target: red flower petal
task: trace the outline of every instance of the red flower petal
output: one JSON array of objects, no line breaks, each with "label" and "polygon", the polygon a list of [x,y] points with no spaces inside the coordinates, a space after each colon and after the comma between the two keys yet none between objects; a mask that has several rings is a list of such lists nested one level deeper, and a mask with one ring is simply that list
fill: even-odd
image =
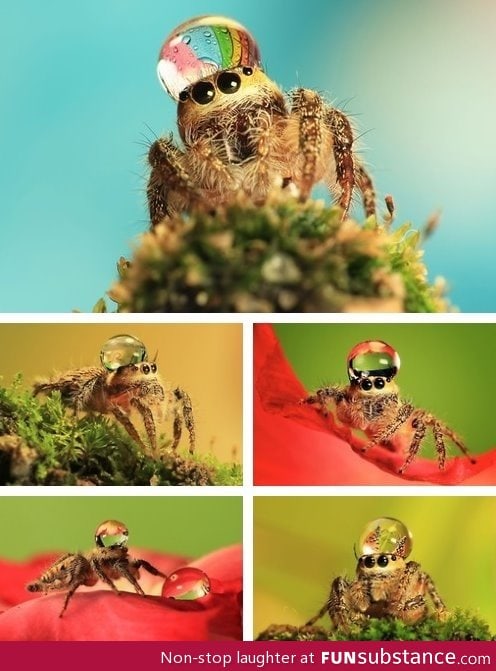
[{"label": "red flower petal", "polygon": [[[104,589],[82,588],[73,596],[63,617],[59,617],[66,593],[54,593],[43,596],[22,593],[29,601],[12,607],[0,614],[0,640],[71,640],[84,641],[109,640],[114,641],[151,640],[197,640],[242,639],[240,602],[239,598],[242,585],[241,546],[234,546],[214,552],[190,564],[212,575],[212,582],[218,589],[200,600],[178,601],[156,597],[144,597],[127,591],[117,595]],[[12,600],[21,598],[20,584],[24,590],[26,582],[36,578],[59,554],[41,556],[23,564],[3,562],[5,584],[10,573],[14,572],[16,587],[11,593]],[[185,563],[185,558],[133,549],[130,554],[145,559],[168,575]],[[152,577],[150,584],[154,590],[158,579],[162,588],[163,578]],[[145,571],[141,571],[140,583],[144,588],[147,580]]]},{"label": "red flower petal", "polygon": [[211,616],[208,610],[182,612],[174,608],[160,597],[146,597],[129,593],[115,594],[102,590],[92,592],[77,593],[73,596],[63,617],[59,617],[65,598],[64,593],[55,593],[32,600],[11,608],[0,615],[0,640],[5,641],[49,640],[54,641],[88,641],[109,640],[113,641],[160,640],[209,640],[208,622]]},{"label": "red flower petal", "polygon": [[379,445],[364,453],[360,450],[365,443],[347,427],[336,424],[331,414],[326,419],[315,407],[299,404],[309,394],[293,372],[270,325],[255,325],[255,485],[376,484],[412,484],[416,482],[439,484],[496,484],[496,449],[478,456],[474,465],[465,456],[447,459],[444,471],[440,471],[436,460],[416,458],[403,475],[397,472],[406,459],[402,450],[393,452]]}]

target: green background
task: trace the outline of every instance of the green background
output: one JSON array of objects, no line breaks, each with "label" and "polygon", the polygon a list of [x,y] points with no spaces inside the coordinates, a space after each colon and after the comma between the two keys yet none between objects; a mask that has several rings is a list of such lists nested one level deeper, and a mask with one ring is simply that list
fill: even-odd
[{"label": "green background", "polygon": [[[328,597],[331,580],[340,575],[354,576],[356,564],[353,548],[367,522],[382,516],[394,517],[405,523],[413,535],[413,549],[409,559],[419,562],[424,570],[430,574],[449,610],[459,607],[467,608],[485,618],[494,633],[496,629],[496,497],[399,497],[369,496],[341,497],[258,497],[254,503],[254,635],[273,623],[302,625],[319,610]],[[329,618],[323,618],[320,624],[329,626]]]},{"label": "green background", "polygon": [[23,559],[33,554],[48,551],[85,551],[94,545],[94,531],[100,523],[108,519],[116,519],[126,524],[129,530],[129,546],[187,555],[196,557],[230,544],[242,542],[242,501],[240,497],[159,496],[133,497],[114,496],[56,497],[32,497],[6,496],[0,497],[0,516],[2,532],[0,539],[0,556],[11,559]]},{"label": "green background", "polygon": [[[401,368],[396,380],[403,397],[418,407],[431,411],[459,434],[473,453],[486,451],[496,443],[496,432],[490,420],[494,414],[493,370],[491,364],[496,338],[496,324],[290,324],[278,325],[274,327],[286,354],[300,380],[310,391],[329,384],[348,384],[346,356],[357,343],[366,340],[383,340],[396,349],[401,357]],[[425,445],[422,453],[429,456],[434,453],[432,445]],[[447,449],[452,456],[460,453],[451,444]]]}]

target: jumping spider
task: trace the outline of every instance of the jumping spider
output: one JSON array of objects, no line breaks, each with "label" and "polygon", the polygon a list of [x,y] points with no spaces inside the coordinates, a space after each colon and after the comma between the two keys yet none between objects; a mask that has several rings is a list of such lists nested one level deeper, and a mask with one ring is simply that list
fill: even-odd
[{"label": "jumping spider", "polygon": [[[419,563],[405,560],[411,551],[412,543],[408,529],[398,520],[391,518],[380,518],[369,523],[362,535],[355,578],[351,580],[343,577],[338,577],[333,580],[328,600],[316,616],[307,622],[305,626],[313,626],[327,611],[335,628],[346,633],[354,625],[364,625],[369,618],[396,618],[407,624],[415,624],[431,614],[438,619],[444,619],[447,614],[446,608],[430,576],[422,570]],[[428,605],[427,596],[429,596],[434,609],[433,614]]]},{"label": "jumping spider", "polygon": [[191,399],[182,388],[168,389],[161,380],[156,362],[146,362],[146,351],[143,344],[134,337],[126,335],[112,337],[102,348],[101,358],[103,367],[87,367],[65,372],[49,380],[38,381],[34,385],[34,394],[60,392],[63,403],[77,411],[87,411],[113,415],[123,426],[132,438],[147,452],[147,448],[130,418],[131,410],[135,409],[141,415],[153,454],[157,456],[157,442],[155,416],[161,417],[162,411],[173,411],[173,433],[172,450],[177,449],[182,433],[183,421],[189,433],[189,451],[193,454],[195,445],[195,429]]},{"label": "jumping spider", "polygon": [[[123,577],[131,583],[137,593],[144,596],[145,594],[138,582],[140,568],[144,569],[153,575],[167,578],[164,574],[145,560],[130,557],[126,545],[128,537],[128,530],[122,523],[112,520],[100,524],[95,534],[95,541],[97,547],[85,553],[67,553],[58,559],[36,580],[26,585],[27,591],[34,592],[68,591],[59,617],[62,617],[72,596],[80,586],[93,586],[100,580],[106,583],[115,593],[120,594],[113,581]],[[110,545],[106,545],[106,537],[110,537]]]},{"label": "jumping spider", "polygon": [[462,440],[455,432],[431,413],[418,408],[401,398],[394,378],[400,367],[400,359],[398,353],[386,343],[381,341],[366,341],[354,346],[348,357],[348,374],[351,383],[347,386],[335,386],[321,388],[301,402],[317,405],[323,414],[327,414],[329,401],[335,402],[337,418],[350,427],[364,431],[370,441],[362,447],[363,453],[375,445],[382,445],[394,452],[402,450],[405,444],[409,446],[405,461],[399,470],[400,474],[404,472],[415,458],[426,435],[428,427],[432,429],[438,458],[439,469],[445,469],[446,454],[445,437],[449,438],[471,462],[475,464]]},{"label": "jumping spider", "polygon": [[165,218],[197,205],[212,210],[233,200],[238,193],[245,193],[254,203],[263,203],[272,189],[293,186],[302,201],[307,199],[315,183],[325,182],[346,216],[356,188],[361,194],[366,215],[375,214],[375,194],[371,179],[354,153],[355,138],[350,122],[344,113],[327,104],[317,92],[299,87],[287,96],[263,71],[258,47],[254,39],[242,25],[228,18],[216,16],[202,16],[183,23],[168,36],[159,53],[158,74],[163,87],[178,103],[178,128],[185,149],[177,147],[171,137],[155,140],[149,150],[150,175],[147,194],[152,228]]}]

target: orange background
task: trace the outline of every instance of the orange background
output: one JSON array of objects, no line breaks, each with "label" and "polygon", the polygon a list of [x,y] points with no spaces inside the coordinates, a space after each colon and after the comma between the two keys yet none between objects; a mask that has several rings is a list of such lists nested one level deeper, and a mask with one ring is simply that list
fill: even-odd
[{"label": "orange background", "polygon": [[[117,334],[128,333],[144,341],[150,360],[158,353],[157,362],[162,379],[171,385],[182,387],[191,395],[197,429],[197,450],[202,453],[211,452],[222,461],[241,461],[242,437],[242,326],[234,324],[131,324],[0,324],[0,374],[3,378],[2,384],[10,384],[17,373],[22,373],[25,387],[29,387],[36,378],[50,377],[56,371],[62,372],[73,368],[100,365],[99,357],[100,349],[106,340]],[[158,428],[170,435],[171,429],[170,422],[166,422]],[[183,436],[182,447],[187,444]]]}]

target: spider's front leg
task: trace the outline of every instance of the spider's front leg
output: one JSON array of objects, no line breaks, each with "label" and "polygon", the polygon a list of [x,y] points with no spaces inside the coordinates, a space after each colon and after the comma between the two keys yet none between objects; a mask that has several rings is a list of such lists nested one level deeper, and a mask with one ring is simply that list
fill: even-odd
[{"label": "spider's front leg", "polygon": [[438,619],[442,619],[446,616],[447,612],[445,605],[436,588],[430,576],[421,570],[420,566],[417,562],[409,561],[405,567],[401,576],[392,602],[389,609],[391,615],[400,619],[409,624],[414,624],[427,616],[429,611],[425,598],[425,593],[429,594],[435,609],[435,614]]},{"label": "spider's front leg", "polygon": [[171,137],[157,139],[150,147],[148,158],[151,167],[151,171],[147,187],[147,197],[152,228],[158,224],[165,218],[183,210],[188,209],[195,203],[200,201],[200,195],[195,184],[185,168],[185,154],[173,142]]},{"label": "spider's front leg", "polygon": [[[191,399],[187,393],[182,389],[178,387],[173,391],[176,402],[174,409],[174,438],[172,446],[172,450],[176,450],[182,433],[182,421],[183,419],[189,434],[189,450],[190,454],[193,454],[195,450],[195,444],[196,438],[194,418]],[[182,418],[181,417],[177,405],[180,404],[182,413]]]},{"label": "spider's front leg", "polygon": [[345,219],[351,204],[353,190],[356,186],[361,194],[366,217],[376,214],[376,198],[372,180],[365,169],[353,154],[354,137],[352,127],[345,114],[335,108],[327,107],[325,117],[325,122],[333,137],[333,150],[336,169],[336,180],[341,193],[338,203],[343,210],[343,219]]},{"label": "spider's front leg", "polygon": [[441,440],[445,435],[449,438],[470,461],[472,464],[476,464],[476,459],[471,456],[468,449],[461,438],[451,429],[443,423],[437,420],[436,420],[433,427],[433,431],[436,441],[436,447],[438,440],[437,435],[441,435]]},{"label": "spider's front leg", "polygon": [[360,450],[365,453],[371,448],[379,444],[387,442],[410,417],[416,408],[407,402],[400,405],[400,406],[393,421],[387,425],[385,429],[381,431],[376,435],[366,444]]},{"label": "spider's front leg", "polygon": [[109,408],[114,416],[125,429],[132,439],[140,446],[144,453],[148,453],[148,449],[141,438],[137,430],[127,414],[116,404],[114,404]]},{"label": "spider's front leg", "polygon": [[324,111],[324,104],[320,96],[315,91],[299,88],[292,95],[291,115],[296,115],[299,122],[299,130],[298,145],[299,153],[302,158],[301,173],[299,180],[300,199],[304,201],[308,198],[313,187],[318,179],[318,164],[321,152],[322,134],[322,122]]},{"label": "spider's front leg", "polygon": [[334,386],[321,388],[315,391],[315,393],[301,400],[300,404],[316,405],[320,413],[325,416],[329,415],[328,406],[328,402],[333,401],[336,403],[342,400],[345,395],[343,389],[336,385]]},{"label": "spider's front leg", "polygon": [[356,581],[352,583],[342,577],[334,578],[331,588],[328,604],[328,613],[335,628],[341,631],[348,631],[352,625],[365,621],[366,617],[363,613],[366,609],[366,604],[358,606],[357,601],[361,602],[366,600],[366,595],[362,594],[361,587]]},{"label": "spider's front leg", "polygon": [[133,398],[131,401],[131,405],[136,408],[141,415],[144,423],[145,428],[150,444],[154,456],[157,456],[157,444],[155,420],[152,412],[148,405],[143,402],[140,398]]},{"label": "spider's front leg", "polygon": [[151,564],[145,560],[141,559],[134,559],[130,560],[130,562],[134,570],[135,569],[143,568],[151,574],[156,576],[160,576],[166,578],[166,575]]}]

